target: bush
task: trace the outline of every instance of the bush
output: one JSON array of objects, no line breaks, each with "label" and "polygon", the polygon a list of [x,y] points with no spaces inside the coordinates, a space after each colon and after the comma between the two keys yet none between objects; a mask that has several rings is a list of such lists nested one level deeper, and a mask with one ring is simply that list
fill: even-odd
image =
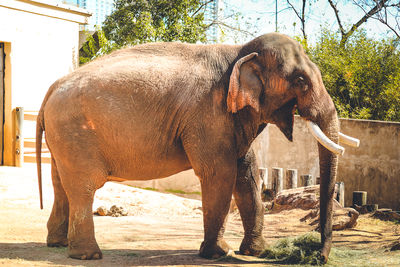
[{"label": "bush", "polygon": [[310,46],[306,46],[305,42],[301,42],[312,61],[319,66],[325,86],[332,98],[338,111],[340,117],[350,118],[395,121],[400,121],[400,61],[399,40],[390,39],[380,40],[374,40],[367,37],[365,31],[357,31],[348,41],[344,49],[339,48],[340,40],[340,36],[327,30],[323,30],[319,39],[315,45]]}]

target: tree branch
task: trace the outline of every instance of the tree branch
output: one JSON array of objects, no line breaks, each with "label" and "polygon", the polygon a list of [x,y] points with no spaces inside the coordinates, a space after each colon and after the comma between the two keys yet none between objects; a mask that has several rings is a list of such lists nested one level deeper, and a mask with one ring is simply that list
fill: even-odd
[{"label": "tree branch", "polygon": [[328,1],[334,12],[338,23],[340,32],[341,32],[342,36],[345,35],[345,32],[343,27],[338,13],[339,13],[339,12],[336,7],[336,5],[331,1],[333,0],[328,0]]},{"label": "tree branch", "polygon": [[385,5],[385,3],[389,0],[382,0],[378,2],[377,3],[374,8],[373,8],[362,17],[358,22],[354,24],[348,32],[347,34],[351,35],[359,26],[368,20],[368,18],[372,17],[372,16],[380,11]]},{"label": "tree branch", "polygon": [[247,34],[253,37],[255,37],[256,36],[252,33],[248,31],[240,29],[241,28],[234,27],[223,22],[219,21],[214,21],[212,22],[204,28],[206,28],[207,29],[213,25],[218,25],[223,26],[230,29]]},{"label": "tree branch", "polygon": [[[396,4],[389,4],[390,0],[388,1],[384,1],[383,5],[379,11],[378,11],[373,15],[371,15],[371,19],[374,19],[385,25],[391,32],[395,34],[398,39],[400,39],[400,22],[399,18],[400,12],[400,2]],[[363,12],[367,14],[367,13],[363,6],[360,4],[355,0],[353,0],[353,3],[361,9],[363,10]],[[393,26],[389,23],[388,18],[389,16],[393,17],[395,22],[395,26]],[[389,8],[397,10],[397,14],[392,14],[389,10]],[[368,6],[367,2],[365,0],[364,5]],[[383,10],[383,14],[381,14],[382,9]]]},{"label": "tree branch", "polygon": [[349,29],[346,33],[341,23],[341,21],[339,17],[339,12],[334,4],[332,0],[328,0],[328,1],[335,13],[339,26],[342,36],[342,38],[340,42],[340,47],[344,47],[345,44],[350,36],[364,23],[371,17],[377,13],[382,10],[382,9],[389,0],[382,0],[378,1],[376,0],[376,4],[372,9],[367,12],[364,11],[365,15],[357,22],[351,26],[350,31]]},{"label": "tree branch", "polygon": [[210,3],[216,0],[210,0],[200,5],[200,7],[194,12],[192,16],[196,15],[199,11]]},{"label": "tree branch", "polygon": [[295,13],[297,17],[301,20],[301,17],[293,5],[290,1],[291,0],[287,0],[287,2],[290,6],[291,8]]},{"label": "tree branch", "polygon": [[294,6],[290,1],[291,0],[287,0],[287,2],[291,9],[293,10],[300,21],[301,23],[301,29],[303,36],[304,39],[307,40],[307,37],[305,29],[305,11],[306,1],[308,0],[302,0],[302,3],[301,16]]},{"label": "tree branch", "polygon": [[302,30],[304,39],[307,40],[307,37],[305,31],[305,12],[306,0],[303,0],[302,9],[302,17],[301,21],[302,25]]}]

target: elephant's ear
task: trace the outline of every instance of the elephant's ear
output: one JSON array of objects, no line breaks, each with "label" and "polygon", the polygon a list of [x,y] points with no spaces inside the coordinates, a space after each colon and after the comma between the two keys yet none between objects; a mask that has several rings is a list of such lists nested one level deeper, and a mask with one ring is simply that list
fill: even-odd
[{"label": "elephant's ear", "polygon": [[246,106],[250,106],[254,108],[258,113],[259,109],[259,98],[262,88],[262,84],[260,80],[256,71],[257,67],[256,63],[252,63],[250,60],[254,57],[258,56],[258,53],[254,52],[250,54],[239,59],[235,64],[233,68],[232,73],[230,77],[229,89],[228,93],[227,102],[228,111],[234,113]]}]

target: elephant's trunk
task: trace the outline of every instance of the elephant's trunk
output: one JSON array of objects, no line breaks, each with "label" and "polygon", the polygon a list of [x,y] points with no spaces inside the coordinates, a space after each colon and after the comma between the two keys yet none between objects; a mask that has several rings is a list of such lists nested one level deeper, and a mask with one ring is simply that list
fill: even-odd
[{"label": "elephant's trunk", "polygon": [[[324,262],[327,262],[332,243],[332,234],[333,198],[337,173],[338,159],[338,155],[332,152],[319,143],[318,145],[319,151],[320,173],[321,182],[320,183],[320,220],[321,238],[322,246],[321,255]],[[319,127],[330,140],[337,144],[339,140],[339,123],[335,110],[331,115],[318,122]]]},{"label": "elephant's trunk", "polygon": [[[332,232],[333,200],[338,164],[338,154],[342,154],[344,149],[338,145],[339,137],[339,122],[333,101],[325,90],[321,90],[319,95],[311,98],[298,98],[298,109],[300,114],[307,122],[311,131],[318,141],[320,172],[320,224],[322,248],[321,249],[321,256],[323,261],[327,262],[332,243]],[[319,103],[309,101],[309,99],[318,99]]]}]

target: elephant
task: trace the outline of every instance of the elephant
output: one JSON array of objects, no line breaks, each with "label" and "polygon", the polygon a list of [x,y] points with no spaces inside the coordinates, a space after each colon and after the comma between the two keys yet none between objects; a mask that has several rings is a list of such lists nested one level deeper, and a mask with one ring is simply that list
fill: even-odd
[{"label": "elephant", "polygon": [[51,157],[51,173],[54,191],[54,203],[47,225],[48,231],[47,246],[68,246],[68,256],[79,259],[99,259],[103,256],[95,239],[92,206],[95,192],[108,181],[122,180],[147,180],[161,178],[192,168],[200,181],[202,195],[204,240],[201,244],[199,255],[206,258],[216,258],[227,254],[230,248],[223,238],[225,223],[233,194],[243,222],[244,236],[239,252],[248,255],[257,255],[266,247],[263,235],[264,210],[259,191],[258,174],[255,157],[249,146],[268,123],[276,124],[288,139],[292,141],[293,119],[296,111],[322,133],[319,148],[321,187],[320,223],[321,233],[321,257],[326,263],[331,248],[332,240],[332,205],[338,161],[337,152],[324,143],[338,146],[339,124],[335,106],[324,86],[319,69],[308,57],[299,43],[284,34],[270,33],[258,37],[243,45],[166,43],[149,43],[121,49],[86,64],[52,84],[45,97],[37,117],[36,152],[41,208],[43,208],[42,193],[41,149],[43,132]]}]

